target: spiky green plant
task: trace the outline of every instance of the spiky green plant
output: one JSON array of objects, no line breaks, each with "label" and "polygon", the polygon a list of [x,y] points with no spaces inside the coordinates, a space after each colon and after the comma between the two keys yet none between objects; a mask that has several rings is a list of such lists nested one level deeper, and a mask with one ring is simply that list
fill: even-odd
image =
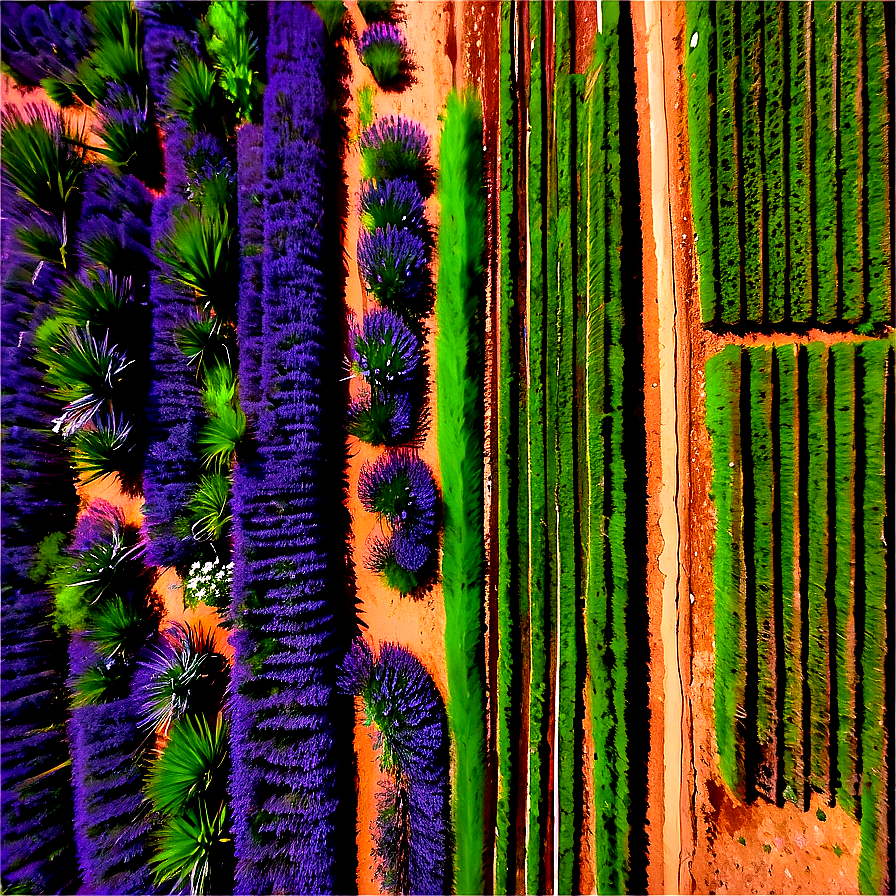
[{"label": "spiky green plant", "polygon": [[94,645],[101,657],[107,661],[115,660],[121,657],[131,658],[142,648],[148,636],[158,629],[158,619],[153,611],[153,607],[144,603],[123,600],[116,596],[99,607],[91,614],[86,636]]},{"label": "spiky green plant", "polygon": [[168,731],[172,724],[188,717],[217,712],[229,682],[229,666],[225,657],[216,649],[214,631],[200,625],[176,624],[166,632],[167,644],[153,649],[147,665],[149,672],[144,691],[144,709],[140,724],[147,728]]},{"label": "spiky green plant", "polygon": [[59,229],[52,220],[43,220],[39,218],[34,219],[15,229],[16,237],[22,249],[38,261],[42,261],[67,267],[66,241]]},{"label": "spiky green plant", "polygon": [[60,416],[54,422],[54,430],[67,437],[97,418],[101,412],[113,413],[113,402],[128,396],[126,372],[133,362],[118,346],[109,344],[108,334],[100,341],[86,329],[73,327],[66,331],[55,350],[41,356],[48,369],[45,376],[54,396],[67,403]]},{"label": "spiky green plant", "polygon": [[118,337],[123,327],[122,320],[131,307],[134,298],[131,277],[101,276],[95,271],[89,271],[84,279],[74,278],[65,283],[60,290],[58,311],[55,317],[57,324],[87,329],[98,338],[108,332]]},{"label": "spiky green plant", "polygon": [[[78,65],[77,74],[79,83],[93,98],[104,99],[110,83],[130,87],[137,92],[145,88],[142,54],[143,39],[138,13],[133,3],[129,2],[90,3],[86,9],[94,30],[94,50]],[[79,95],[88,102],[81,89]]]},{"label": "spiky green plant", "polygon": [[202,894],[210,891],[212,877],[215,869],[228,854],[230,842],[227,806],[222,805],[216,810],[210,810],[203,802],[196,807],[190,808],[182,816],[170,817],[163,824],[159,832],[158,852],[151,860],[158,884],[164,883],[175,891],[188,886],[191,893]]},{"label": "spiky green plant", "polygon": [[87,162],[87,152],[83,145],[83,133],[72,129],[63,119],[61,113],[55,112],[44,106],[26,106],[23,112],[13,107],[3,110],[1,143],[3,160],[3,176],[24,199],[61,221],[67,210],[79,192]]},{"label": "spiky green plant", "polygon": [[233,321],[235,309],[235,278],[232,269],[234,229],[227,214],[210,214],[186,204],[174,216],[174,223],[169,233],[156,243],[156,254],[167,267],[162,274],[163,278],[192,292],[201,302],[204,309],[225,321]]},{"label": "spiky green plant", "polygon": [[323,21],[329,35],[333,36],[341,26],[347,10],[343,0],[313,0],[312,5],[320,17]]},{"label": "spiky green plant", "polygon": [[206,318],[188,323],[175,331],[175,339],[178,346],[191,364],[197,365],[199,371],[204,373],[214,367],[222,365],[230,366],[235,358],[232,335],[229,329],[222,327],[218,318]]},{"label": "spiky green plant", "polygon": [[71,458],[76,471],[84,477],[83,484],[88,484],[107,476],[129,471],[134,461],[134,443],[131,437],[132,425],[121,417],[111,416],[97,420],[93,429],[83,428],[73,435],[71,445]]},{"label": "spiky green plant", "polygon": [[71,682],[71,703],[74,708],[108,703],[126,696],[131,678],[131,671],[125,663],[116,659],[110,662],[102,661],[91,665]]},{"label": "spiky green plant", "polygon": [[236,381],[230,366],[226,364],[220,364],[208,370],[203,396],[204,402],[209,418],[203,426],[197,441],[203,455],[205,465],[220,470],[231,462],[238,445],[244,436],[247,423],[245,414],[239,406],[236,396]]},{"label": "spiky green plant", "polygon": [[222,91],[216,74],[200,57],[188,56],[178,60],[174,74],[170,77],[167,83],[168,92],[166,101],[169,113],[174,117],[184,120],[194,132],[207,131],[214,134],[224,133],[225,129],[225,111]]},{"label": "spiky green plant", "polygon": [[96,127],[96,135],[102,142],[101,146],[95,148],[112,170],[119,174],[132,174],[145,181],[153,176],[152,166],[158,165],[158,136],[152,122],[144,115],[127,118],[113,115],[101,117]]},{"label": "spiky green plant", "polygon": [[485,231],[481,105],[477,94],[452,91],[447,98],[440,149],[439,197],[441,212],[439,239],[440,272],[438,277],[436,361],[439,460],[442,476],[445,523],[443,561],[443,588],[446,615],[445,636],[449,696],[447,707],[456,760],[453,813],[456,838],[456,885],[459,892],[484,892],[484,808],[486,740],[483,655],[484,549],[481,493],[483,472],[482,415],[484,358],[480,324],[482,314]]},{"label": "spiky green plant", "polygon": [[230,488],[230,479],[220,472],[202,476],[196,490],[191,496],[186,506],[188,534],[199,541],[220,541],[229,531],[232,520],[229,504]]},{"label": "spiky green plant", "polygon": [[224,93],[236,109],[238,118],[243,122],[252,119],[253,106],[258,94],[257,74],[253,67],[257,46],[257,42],[250,32],[246,3],[229,0],[214,0],[209,6],[206,18],[212,32],[206,44]]},{"label": "spiky green plant", "polygon": [[228,749],[228,729],[223,717],[219,716],[213,729],[202,716],[189,716],[172,726],[168,740],[163,750],[150,766],[145,791],[155,811],[168,816],[181,815],[191,804],[220,802],[226,788]]}]

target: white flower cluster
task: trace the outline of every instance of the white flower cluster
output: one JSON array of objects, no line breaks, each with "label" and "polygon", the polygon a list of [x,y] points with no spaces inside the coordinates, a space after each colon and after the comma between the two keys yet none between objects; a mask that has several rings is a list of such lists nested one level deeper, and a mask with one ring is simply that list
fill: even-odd
[{"label": "white flower cluster", "polygon": [[219,560],[203,562],[198,561],[192,564],[183,583],[183,598],[185,607],[194,607],[201,601],[207,605],[222,608],[229,605],[234,566],[233,562],[225,563]]}]

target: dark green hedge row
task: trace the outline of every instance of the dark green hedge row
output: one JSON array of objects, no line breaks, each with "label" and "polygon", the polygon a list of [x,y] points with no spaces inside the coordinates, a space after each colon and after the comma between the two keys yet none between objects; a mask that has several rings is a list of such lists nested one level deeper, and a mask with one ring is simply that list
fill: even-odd
[{"label": "dark green hedge row", "polygon": [[887,556],[883,529],[886,512],[884,450],[885,412],[892,352],[888,340],[847,343],[742,347],[729,344],[706,364],[706,425],[712,440],[713,475],[712,494],[718,516],[715,557],[716,732],[721,775],[731,789],[747,800],[760,795],[806,807],[812,789],[862,820],[862,892],[879,892],[886,866],[884,731]]},{"label": "dark green hedge row", "polygon": [[743,3],[722,0],[687,4],[685,71],[687,76],[692,208],[699,269],[701,310],[704,324],[728,328],[818,324],[873,333],[890,322],[890,215],[889,128],[885,8],[880,4],[823,0],[812,4],[779,2]]}]

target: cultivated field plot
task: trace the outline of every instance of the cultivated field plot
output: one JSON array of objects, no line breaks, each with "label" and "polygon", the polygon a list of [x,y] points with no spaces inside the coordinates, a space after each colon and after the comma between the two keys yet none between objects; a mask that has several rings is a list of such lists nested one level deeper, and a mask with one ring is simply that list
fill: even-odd
[{"label": "cultivated field plot", "polygon": [[893,887],[893,526],[892,5],[878,2],[511,0],[278,0],[15,2],[0,3],[2,221],[2,613],[0,687],[0,890],[11,893],[886,893]]}]

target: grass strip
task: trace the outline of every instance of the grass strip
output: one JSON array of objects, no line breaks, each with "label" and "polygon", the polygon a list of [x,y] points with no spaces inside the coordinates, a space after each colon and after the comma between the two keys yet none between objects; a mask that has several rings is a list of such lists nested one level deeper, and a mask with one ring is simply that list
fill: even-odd
[{"label": "grass strip", "polygon": [[808,532],[807,578],[806,593],[808,605],[808,642],[806,671],[809,699],[809,736],[808,777],[812,786],[824,793],[829,791],[830,776],[828,747],[830,730],[829,629],[826,587],[828,574],[828,351],[822,342],[812,342],[805,347],[807,374],[807,426],[806,493],[808,497],[808,519],[805,524]]},{"label": "grass strip", "polygon": [[444,517],[442,577],[446,616],[445,637],[449,695],[448,713],[455,754],[454,822],[455,839],[455,885],[457,893],[484,893],[484,805],[486,745],[484,662],[484,528],[482,494],[483,462],[484,353],[482,327],[485,230],[481,106],[477,94],[451,92],[447,99],[440,148],[439,198],[440,202],[439,256],[441,260],[437,288],[436,317],[436,364],[439,462],[442,478]]},{"label": "grass strip", "polygon": [[739,719],[744,718],[746,665],[745,591],[742,536],[743,519],[740,416],[740,390],[741,350],[739,346],[728,345],[706,362],[706,426],[712,442],[713,479],[712,492],[717,518],[715,552],[713,564],[715,593],[715,725],[721,777],[732,792],[742,794],[744,781],[744,754]]},{"label": "grass strip", "polygon": [[789,266],[789,315],[794,324],[811,320],[813,310],[812,264],[813,260],[812,195],[812,155],[811,140],[813,127],[810,78],[812,48],[811,5],[802,3],[786,3],[785,7],[788,35],[788,64],[789,98],[786,119],[786,141],[789,148],[787,180],[788,185],[787,212]]},{"label": "grass strip", "polygon": [[855,344],[839,343],[830,348],[831,373],[833,380],[833,425],[834,431],[833,454],[834,494],[830,536],[833,542],[833,591],[835,611],[835,632],[832,640],[835,673],[833,684],[837,711],[836,726],[836,747],[837,767],[834,776],[837,802],[855,817],[856,807],[856,756],[857,744],[856,727],[855,608],[854,604],[855,526],[854,498],[856,469],[855,406]]},{"label": "grass strip", "polygon": [[841,197],[842,285],[842,320],[852,326],[857,324],[863,315],[865,303],[864,276],[864,230],[865,209],[863,199],[865,184],[863,74],[863,3],[848,0],[839,4],[840,20],[838,55],[839,77],[838,124],[840,145],[839,170]]},{"label": "grass strip", "polygon": [[767,277],[766,286],[766,313],[769,323],[781,323],[786,318],[787,267],[787,225],[785,187],[785,160],[784,147],[787,107],[787,98],[784,93],[786,69],[784,47],[786,16],[785,2],[769,2],[762,4],[764,49],[763,60],[765,107],[762,123],[761,143],[764,155],[766,219],[765,224]]},{"label": "grass strip", "polygon": [[547,561],[546,443],[545,346],[546,309],[545,305],[546,241],[544,226],[547,198],[545,194],[547,163],[543,144],[547,122],[545,110],[546,92],[544,58],[545,28],[543,4],[529,9],[530,70],[527,207],[529,242],[528,308],[526,332],[528,352],[528,397],[527,438],[529,443],[528,506],[530,536],[529,547],[528,612],[530,627],[530,658],[528,753],[529,757],[526,844],[526,892],[542,892],[544,888],[542,849],[545,837],[547,749],[546,716],[548,661],[545,599],[548,590]]},{"label": "grass strip", "polygon": [[713,168],[711,161],[712,109],[710,90],[714,36],[710,11],[710,3],[705,0],[695,0],[685,5],[687,46],[685,60],[685,76],[687,85],[688,139],[690,152],[691,204],[699,272],[699,290],[702,323],[709,324],[714,321],[717,311],[713,218],[714,187]]},{"label": "grass strip", "polygon": [[751,452],[753,467],[753,524],[754,538],[752,548],[754,568],[756,622],[758,638],[757,661],[758,692],[757,705],[757,736],[761,745],[774,745],[777,722],[776,701],[777,680],[776,669],[776,635],[774,621],[774,541],[773,518],[776,495],[776,478],[773,460],[772,377],[772,352],[770,348],[757,346],[747,349],[750,366],[750,394]]},{"label": "grass strip", "polygon": [[740,42],[738,28],[738,3],[720,3],[715,6],[717,59],[716,68],[716,171],[717,195],[719,288],[722,322],[731,326],[741,321],[741,257],[739,199],[739,185],[741,176],[740,143],[738,124],[738,82]]},{"label": "grass strip", "polygon": [[784,654],[782,759],[782,789],[786,798],[801,806],[804,800],[805,782],[803,771],[803,699],[801,606],[799,584],[798,531],[799,486],[798,433],[799,418],[797,404],[798,384],[796,348],[793,344],[776,346],[774,351],[777,364],[777,420],[779,447],[778,492],[780,528],[778,549],[780,561],[782,596],[782,639]]},{"label": "grass strip", "polygon": [[867,231],[867,312],[870,324],[889,324],[891,316],[891,239],[891,174],[889,150],[891,132],[889,84],[890,61],[887,42],[886,11],[884,4],[863,4],[867,86],[867,122],[865,133],[867,160],[867,208],[865,212],[865,224]]},{"label": "grass strip", "polygon": [[514,477],[513,460],[514,428],[514,373],[512,355],[515,284],[511,255],[513,243],[512,229],[515,217],[515,135],[514,88],[511,47],[515,32],[513,3],[506,0],[501,5],[500,76],[499,94],[500,114],[499,274],[498,369],[497,417],[499,450],[496,454],[497,522],[497,671],[496,675],[497,711],[495,722],[495,746],[497,757],[497,790],[495,832],[494,893],[499,894],[513,893],[514,883],[508,874],[512,865],[515,830],[511,816],[512,795],[515,781],[512,737],[515,625],[513,607],[513,561],[514,517],[511,502]]},{"label": "grass strip", "polygon": [[864,474],[860,483],[862,502],[863,567],[859,573],[863,580],[865,601],[864,635],[861,647],[862,682],[861,770],[861,847],[858,871],[859,891],[864,894],[885,892],[889,841],[887,819],[888,772],[887,759],[887,733],[885,725],[887,637],[887,550],[884,527],[887,511],[887,491],[884,445],[886,426],[884,397],[887,393],[887,367],[892,364],[893,355],[885,341],[868,341],[858,348],[862,371],[862,410],[864,437]]},{"label": "grass strip", "polygon": [[570,71],[573,6],[558,3],[554,8],[555,85],[554,90],[554,129],[556,138],[557,212],[555,225],[556,255],[557,331],[554,339],[557,375],[556,390],[556,487],[555,494],[557,541],[557,626],[556,641],[558,648],[557,742],[554,747],[558,751],[556,788],[559,808],[557,839],[558,893],[573,893],[577,862],[576,837],[577,777],[576,773],[579,733],[577,724],[578,676],[577,636],[578,632],[577,597],[577,544],[575,518],[574,348],[575,270],[576,233],[573,210],[576,193],[577,154],[575,149],[578,97],[575,79]]},{"label": "grass strip", "polygon": [[813,5],[815,124],[813,143],[814,168],[815,244],[817,303],[816,317],[820,323],[829,324],[838,317],[838,291],[840,283],[840,274],[838,262],[839,202],[837,175],[837,58],[838,4],[829,0],[817,0]]},{"label": "grass strip", "polygon": [[763,3],[742,3],[740,7],[740,58],[739,87],[741,99],[741,181],[743,193],[742,216],[743,233],[742,254],[744,277],[744,317],[752,324],[762,323],[764,302],[763,284],[764,222],[764,182],[761,117],[763,86]]}]

